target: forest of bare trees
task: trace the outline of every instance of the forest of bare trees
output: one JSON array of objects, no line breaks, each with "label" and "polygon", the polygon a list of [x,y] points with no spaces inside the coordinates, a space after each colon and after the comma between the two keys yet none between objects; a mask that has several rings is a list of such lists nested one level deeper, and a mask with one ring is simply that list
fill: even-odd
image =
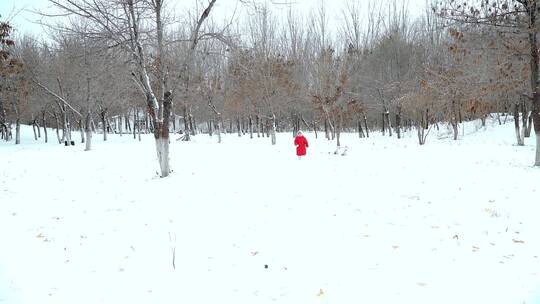
[{"label": "forest of bare trees", "polygon": [[[466,0],[427,1],[424,11],[413,16],[405,3],[396,0],[363,2],[351,1],[342,8],[338,28],[330,27],[325,1],[304,17],[295,6],[265,1],[239,0],[238,5],[246,14],[231,12],[223,22],[211,15],[217,0],[205,0],[183,16],[175,16],[168,10],[169,0],[48,0],[56,10],[41,13],[49,39],[18,35],[7,23],[0,23],[0,133],[3,140],[19,142],[20,123],[34,126],[36,140],[55,141],[68,146],[82,141],[88,151],[97,133],[104,140],[112,133],[139,138],[141,133],[153,133],[162,176],[169,175],[169,131],[186,141],[202,132],[220,138],[222,133],[236,133],[240,136],[265,137],[275,145],[277,132],[313,131],[341,145],[340,132],[357,132],[360,138],[369,137],[374,130],[399,140],[405,132],[413,132],[422,146],[432,127],[448,127],[457,141],[462,122],[478,119],[484,123],[490,117],[503,124],[510,118],[516,129],[516,143],[521,146],[533,130],[537,134],[535,166],[540,165],[540,109],[538,35],[540,25],[537,17],[540,7],[536,0]],[[273,6],[279,6],[285,14],[277,15]],[[54,128],[57,134],[47,134],[47,128]]]}]

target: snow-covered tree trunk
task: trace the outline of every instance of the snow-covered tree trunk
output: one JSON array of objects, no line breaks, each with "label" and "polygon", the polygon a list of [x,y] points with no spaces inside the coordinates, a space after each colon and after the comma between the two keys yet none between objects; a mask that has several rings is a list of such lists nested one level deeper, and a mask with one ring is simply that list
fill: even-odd
[{"label": "snow-covered tree trunk", "polygon": [[240,121],[240,117],[237,117],[236,122],[238,137],[241,137],[242,133]]},{"label": "snow-covered tree trunk", "polygon": [[85,151],[90,151],[92,148],[92,133],[91,120],[92,122],[91,113],[89,109],[84,120],[84,128],[86,135]]},{"label": "snow-covered tree trunk", "polygon": [[154,135],[156,143],[156,148],[161,171],[161,177],[166,177],[170,174],[169,155],[169,128],[170,116],[172,104],[172,96],[171,92],[166,92],[164,97],[163,104],[163,121],[157,121],[155,126]]},{"label": "snow-covered tree trunk", "polygon": [[389,136],[392,137],[392,128],[390,120],[390,114],[388,110],[386,110],[384,114],[384,118],[385,117],[388,129]]},{"label": "snow-covered tree trunk", "polygon": [[271,131],[271,141],[272,145],[275,145],[276,143],[276,119],[275,114],[272,114],[272,118],[271,122],[272,126]]},{"label": "snow-covered tree trunk", "polygon": [[68,144],[69,146],[71,143],[71,136],[70,123],[66,107],[65,105],[61,105],[60,107],[62,118],[62,141]]},{"label": "snow-covered tree trunk", "polygon": [[523,146],[524,144],[524,132],[520,126],[519,107],[518,103],[517,105],[516,103],[514,106],[514,120],[515,132],[518,146]]},{"label": "snow-covered tree trunk", "polygon": [[425,139],[424,134],[425,130],[423,126],[416,126],[417,132],[419,143],[421,145],[425,144]]}]

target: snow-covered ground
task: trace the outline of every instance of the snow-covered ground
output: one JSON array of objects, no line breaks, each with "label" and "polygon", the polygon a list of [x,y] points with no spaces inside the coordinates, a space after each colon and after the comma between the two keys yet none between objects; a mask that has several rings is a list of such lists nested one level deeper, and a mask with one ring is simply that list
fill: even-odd
[{"label": "snow-covered ground", "polygon": [[0,303],[44,304],[49,303],[161,303],[232,303],[243,304],[270,303],[540,303],[540,169],[532,167],[534,152],[532,137],[523,148],[515,146],[512,122],[502,126],[492,125],[480,130],[475,122],[465,125],[464,137],[455,142],[434,130],[424,147],[417,144],[414,132],[399,140],[375,134],[364,140],[352,134],[344,134],[341,142],[349,148],[345,156],[333,155],[335,143],[307,134],[310,145],[306,159],[296,160],[291,134],[279,134],[276,147],[267,139],[226,135],[220,145],[215,136],[197,135],[192,142],[171,141],[172,176],[159,179],[152,135],[144,136],[142,143],[129,136],[110,136],[107,143],[95,134],[93,151],[85,152],[82,144],[72,147],[34,142],[30,128],[24,128],[22,145],[0,142]]}]

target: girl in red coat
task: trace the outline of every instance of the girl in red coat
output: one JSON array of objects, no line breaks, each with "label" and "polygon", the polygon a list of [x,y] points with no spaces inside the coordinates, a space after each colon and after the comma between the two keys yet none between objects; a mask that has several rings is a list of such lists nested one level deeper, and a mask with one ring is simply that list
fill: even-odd
[{"label": "girl in red coat", "polygon": [[306,148],[309,147],[307,139],[304,137],[301,131],[300,130],[297,134],[297,135],[295,138],[294,143],[296,147],[296,152],[299,159],[301,159],[301,157],[306,155]]}]

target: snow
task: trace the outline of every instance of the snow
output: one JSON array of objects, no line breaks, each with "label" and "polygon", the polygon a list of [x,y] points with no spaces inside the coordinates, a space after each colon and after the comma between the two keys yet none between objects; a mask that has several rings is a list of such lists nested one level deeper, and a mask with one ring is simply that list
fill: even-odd
[{"label": "snow", "polygon": [[522,148],[514,145],[513,125],[510,121],[501,127],[492,122],[484,129],[474,122],[464,125],[459,141],[452,141],[447,128],[433,129],[424,147],[417,144],[416,132],[407,133],[403,139],[373,133],[365,140],[354,134],[342,134],[342,143],[348,147],[346,156],[334,155],[335,144],[306,131],[310,144],[307,157],[297,160],[291,134],[278,134],[277,146],[270,145],[270,139],[228,134],[219,145],[216,136],[197,135],[192,142],[171,141],[172,176],[162,179],[157,176],[158,166],[152,135],[144,135],[141,143],[130,136],[109,136],[107,143],[94,134],[93,151],[85,152],[82,144],[71,147],[34,142],[31,128],[23,127],[22,145],[0,142],[0,303],[388,303],[540,303],[540,250],[539,191],[540,169],[534,167],[534,134]]}]

